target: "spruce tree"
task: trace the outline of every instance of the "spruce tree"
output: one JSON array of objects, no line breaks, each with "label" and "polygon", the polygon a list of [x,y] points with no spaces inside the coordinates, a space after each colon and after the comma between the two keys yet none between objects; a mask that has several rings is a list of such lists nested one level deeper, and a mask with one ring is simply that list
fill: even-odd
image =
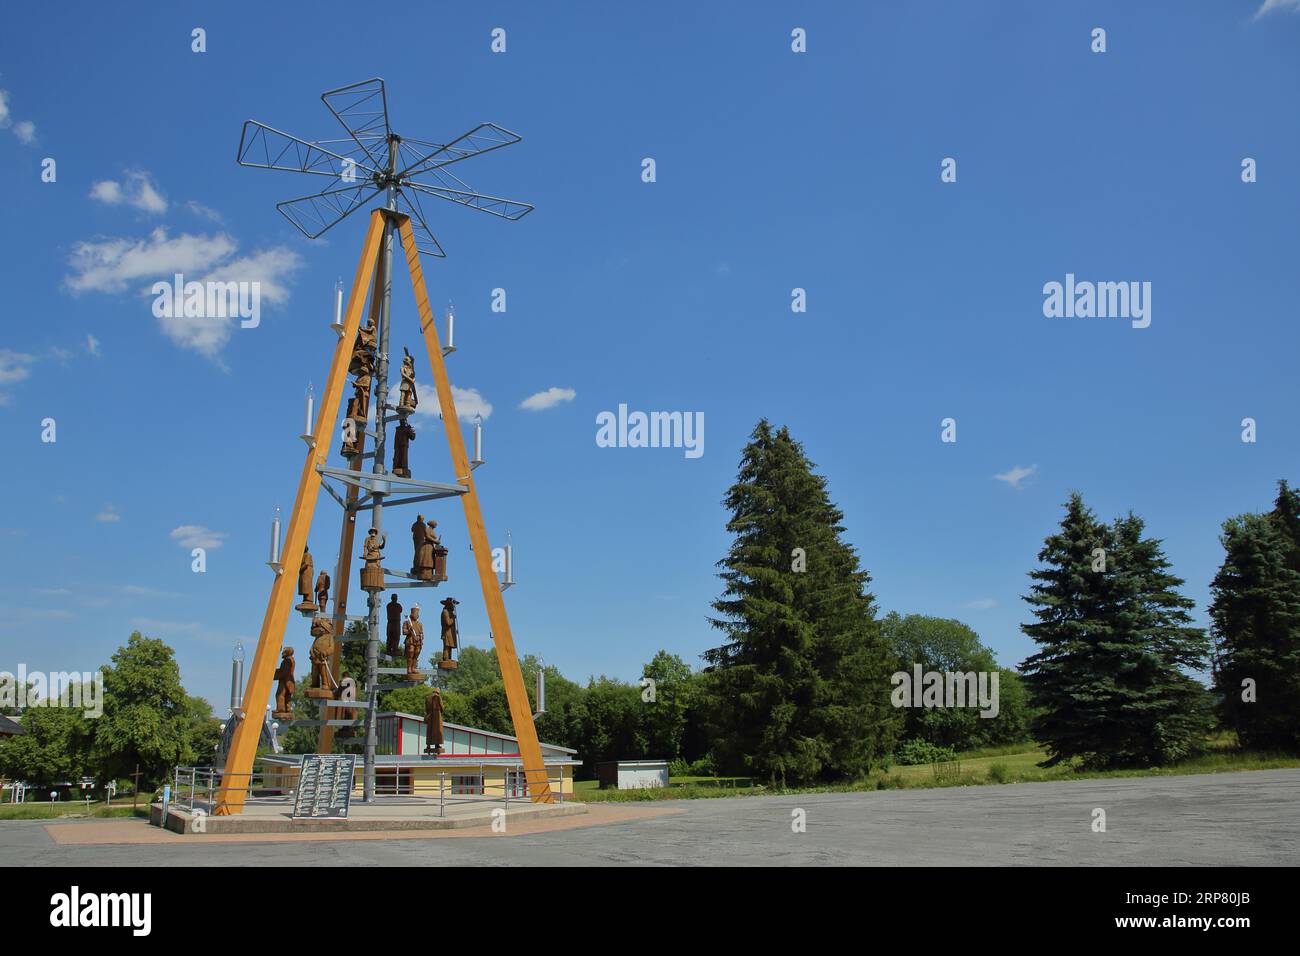
[{"label": "spruce tree", "polygon": [[1048,749],[1047,767],[1076,757],[1091,767],[1138,766],[1166,763],[1186,756],[1202,744],[1208,726],[1206,692],[1181,668],[1204,666],[1207,648],[1204,632],[1190,626],[1191,600],[1177,592],[1184,582],[1171,574],[1158,540],[1143,538],[1144,522],[1132,514],[1109,525],[1101,524],[1076,492],[1069,498],[1059,532],[1048,537],[1037,558],[1046,566],[1030,573],[1035,583],[1026,599],[1038,621],[1021,627],[1041,648],[1021,665],[1037,714],[1033,734]]},{"label": "spruce tree", "polygon": [[723,500],[731,515],[727,528],[735,537],[728,554],[719,564],[725,592],[713,605],[720,616],[710,622],[726,634],[726,642],[704,654],[712,669],[700,688],[710,702],[715,757],[724,768],[747,770],[785,785],[860,776],[892,751],[900,721],[889,702],[889,676],[895,664],[879,629],[867,571],[860,569],[854,549],[841,540],[843,514],[829,499],[825,482],[785,427],[775,432],[765,419],[759,422],[742,454],[737,480]]},{"label": "spruce tree", "polygon": [[1195,603],[1179,591],[1186,582],[1172,574],[1159,540],[1143,537],[1144,521],[1131,513],[1111,525],[1112,548],[1110,578],[1118,623],[1114,692],[1122,707],[1124,734],[1112,754],[1114,765],[1166,764],[1183,759],[1202,749],[1211,725],[1210,696],[1205,686],[1186,673],[1185,669],[1204,670],[1209,662],[1209,641],[1204,629],[1193,627],[1190,612]]},{"label": "spruce tree", "polygon": [[1235,730],[1242,746],[1266,749],[1300,750],[1300,495],[1282,480],[1272,513],[1240,515],[1225,522],[1221,539],[1226,556],[1211,585],[1214,598],[1210,611],[1217,648],[1215,663],[1215,688],[1219,696],[1220,714],[1225,724]]}]

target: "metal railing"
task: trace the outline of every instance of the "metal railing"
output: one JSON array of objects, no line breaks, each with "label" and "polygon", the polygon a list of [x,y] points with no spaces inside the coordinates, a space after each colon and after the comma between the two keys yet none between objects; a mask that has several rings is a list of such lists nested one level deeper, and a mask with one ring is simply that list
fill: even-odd
[{"label": "metal railing", "polygon": [[[403,802],[426,804],[437,803],[440,817],[445,816],[447,806],[466,803],[502,803],[507,809],[512,799],[517,803],[531,803],[525,770],[520,762],[514,765],[479,765],[477,773],[437,771],[438,788],[416,788],[417,779],[409,768],[379,768],[376,784],[376,796],[403,798]],[[192,812],[197,804],[208,813],[216,806],[216,796],[225,776],[224,769],[210,766],[178,766],[174,768],[171,792],[171,806],[185,806]],[[230,788],[243,791],[248,798],[260,796],[293,798],[302,769],[300,765],[269,768],[231,776],[248,778],[244,786]],[[547,772],[547,784],[557,803],[564,803],[564,774],[561,768],[556,777]],[[489,767],[503,770],[502,780],[489,780],[485,772]],[[354,803],[364,787],[358,774],[353,787]],[[457,783],[455,778],[469,778],[463,783]]]}]

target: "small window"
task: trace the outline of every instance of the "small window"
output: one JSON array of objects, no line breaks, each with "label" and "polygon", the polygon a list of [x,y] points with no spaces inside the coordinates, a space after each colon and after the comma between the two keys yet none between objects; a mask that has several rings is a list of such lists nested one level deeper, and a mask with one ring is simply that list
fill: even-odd
[{"label": "small window", "polygon": [[451,782],[451,790],[452,794],[473,795],[483,795],[483,776],[478,774],[470,775],[452,775]]},{"label": "small window", "polygon": [[526,797],[528,794],[528,786],[525,772],[520,770],[507,770],[506,786],[507,792],[510,797]]},{"label": "small window", "polygon": [[377,795],[411,795],[413,791],[412,774],[409,769],[393,769],[377,768],[375,785]]}]

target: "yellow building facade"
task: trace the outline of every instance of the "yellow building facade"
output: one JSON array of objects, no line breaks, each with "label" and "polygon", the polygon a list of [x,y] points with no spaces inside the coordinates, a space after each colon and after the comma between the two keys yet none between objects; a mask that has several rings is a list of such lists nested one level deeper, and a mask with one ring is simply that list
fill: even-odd
[{"label": "yellow building facade", "polygon": [[[398,712],[384,712],[375,716],[379,752],[376,758],[376,794],[382,796],[415,796],[454,799],[478,797],[501,799],[527,799],[528,790],[517,738],[501,733],[444,722],[444,751],[438,755],[425,754],[425,724],[422,717]],[[581,763],[575,750],[541,742],[543,760],[552,792],[559,800],[572,795],[574,772]],[[280,754],[260,758],[260,785],[255,788],[260,793],[288,793],[296,788],[302,755]],[[363,792],[362,763],[359,755],[354,778],[354,797]],[[354,751],[355,738],[336,737],[337,753]]]}]

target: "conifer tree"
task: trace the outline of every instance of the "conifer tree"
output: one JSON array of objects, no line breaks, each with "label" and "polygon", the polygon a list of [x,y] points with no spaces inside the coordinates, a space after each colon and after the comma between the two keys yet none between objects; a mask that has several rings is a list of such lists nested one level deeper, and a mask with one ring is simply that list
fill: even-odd
[{"label": "conifer tree", "polygon": [[1211,586],[1214,599],[1210,611],[1216,643],[1215,682],[1222,721],[1236,731],[1242,746],[1269,749],[1300,750],[1300,495],[1282,480],[1272,513],[1240,515],[1225,521],[1221,538],[1226,554]]},{"label": "conifer tree", "polygon": [[889,680],[894,664],[879,627],[867,572],[859,568],[856,551],[841,540],[843,515],[829,499],[825,482],[785,427],[775,431],[766,420],[760,421],[743,451],[737,480],[723,500],[731,515],[727,529],[736,535],[727,556],[719,563],[725,592],[713,605],[720,616],[710,622],[726,634],[726,641],[703,656],[713,666],[700,691],[708,696],[714,729],[714,756],[724,768],[747,770],[785,785],[862,775],[892,751],[901,719],[889,704]]},{"label": "conifer tree", "polygon": [[1035,583],[1026,599],[1038,621],[1021,627],[1041,648],[1021,665],[1034,705],[1041,709],[1034,722],[1034,734],[1048,749],[1047,766],[1078,757],[1086,767],[1143,766],[1178,760],[1201,747],[1208,724],[1206,691],[1181,668],[1205,666],[1207,649],[1204,632],[1190,626],[1190,600],[1177,591],[1184,582],[1171,574],[1158,540],[1143,537],[1143,521],[1132,514],[1109,525],[1101,524],[1077,493],[1070,496],[1059,532],[1047,538],[1038,558],[1045,566],[1030,573]]}]

